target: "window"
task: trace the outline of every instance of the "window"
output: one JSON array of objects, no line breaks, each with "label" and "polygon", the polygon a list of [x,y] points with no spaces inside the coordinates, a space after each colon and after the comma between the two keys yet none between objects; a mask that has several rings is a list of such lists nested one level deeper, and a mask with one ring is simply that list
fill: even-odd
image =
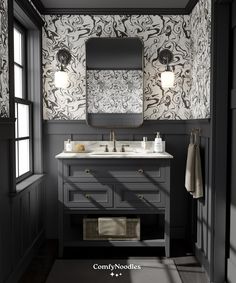
[{"label": "window", "polygon": [[16,120],[15,125],[15,136],[16,158],[16,177],[17,183],[32,174],[32,131],[31,127],[32,117],[32,102],[28,100],[27,85],[27,71],[26,48],[26,30],[22,26],[15,22],[14,29],[14,89],[15,111],[15,116]]}]

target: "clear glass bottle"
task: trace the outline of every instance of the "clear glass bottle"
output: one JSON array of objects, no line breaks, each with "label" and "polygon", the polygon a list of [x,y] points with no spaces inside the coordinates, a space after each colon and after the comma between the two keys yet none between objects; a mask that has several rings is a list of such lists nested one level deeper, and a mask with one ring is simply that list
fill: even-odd
[{"label": "clear glass bottle", "polygon": [[141,146],[143,150],[146,150],[147,148],[147,137],[143,137],[143,141],[141,142]]},{"label": "clear glass bottle", "polygon": [[158,153],[163,152],[163,147],[162,140],[160,136],[160,134],[161,133],[157,132],[156,137],[154,141],[154,152]]}]

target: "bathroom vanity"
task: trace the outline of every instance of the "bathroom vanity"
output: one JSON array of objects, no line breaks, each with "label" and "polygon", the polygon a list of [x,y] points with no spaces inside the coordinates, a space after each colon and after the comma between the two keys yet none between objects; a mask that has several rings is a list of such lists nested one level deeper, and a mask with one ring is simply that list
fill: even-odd
[{"label": "bathroom vanity", "polygon": [[[105,154],[97,152],[85,153],[63,153],[57,155],[58,163],[58,185],[59,221],[59,256],[62,256],[64,247],[85,246],[135,246],[140,247],[155,246],[161,246],[165,247],[166,256],[170,257],[170,161],[172,156],[166,152],[162,153],[109,153]],[[83,220],[90,217],[94,219],[103,216],[120,216],[140,220],[140,240],[84,240]]]}]

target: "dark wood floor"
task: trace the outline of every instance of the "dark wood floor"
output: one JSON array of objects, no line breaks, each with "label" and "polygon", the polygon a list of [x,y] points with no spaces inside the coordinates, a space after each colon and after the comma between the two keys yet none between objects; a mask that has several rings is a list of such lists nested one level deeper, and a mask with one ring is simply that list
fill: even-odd
[{"label": "dark wood floor", "polygon": [[[164,256],[164,250],[161,248],[144,248],[140,249],[134,248],[119,248],[117,251],[117,248],[91,248],[93,249],[84,248],[77,250],[75,248],[66,250],[64,258],[96,259],[101,258],[110,258],[114,259],[119,258],[136,257],[134,256],[160,257]],[[45,282],[54,262],[57,257],[57,242],[52,240],[47,240],[41,247],[33,259],[31,263],[26,271],[23,275],[19,282],[20,283],[45,283]],[[183,283],[208,283],[206,275],[197,261],[194,256],[184,251],[184,243],[178,242],[173,245],[175,247],[173,250],[173,256],[172,258],[174,261],[178,270]]]}]

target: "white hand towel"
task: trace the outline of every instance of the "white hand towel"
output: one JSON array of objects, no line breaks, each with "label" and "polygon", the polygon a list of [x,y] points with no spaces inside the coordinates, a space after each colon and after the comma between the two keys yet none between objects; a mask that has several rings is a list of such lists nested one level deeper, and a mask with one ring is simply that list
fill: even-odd
[{"label": "white hand towel", "polygon": [[196,145],[195,148],[195,175],[194,186],[195,188],[193,192],[190,193],[193,195],[193,198],[199,198],[203,197],[203,187],[202,174],[201,165],[200,150],[199,145]]},{"label": "white hand towel", "polygon": [[187,160],[185,178],[185,186],[188,192],[194,192],[195,190],[195,146],[196,148],[195,144],[191,143],[190,143],[188,147]]}]

